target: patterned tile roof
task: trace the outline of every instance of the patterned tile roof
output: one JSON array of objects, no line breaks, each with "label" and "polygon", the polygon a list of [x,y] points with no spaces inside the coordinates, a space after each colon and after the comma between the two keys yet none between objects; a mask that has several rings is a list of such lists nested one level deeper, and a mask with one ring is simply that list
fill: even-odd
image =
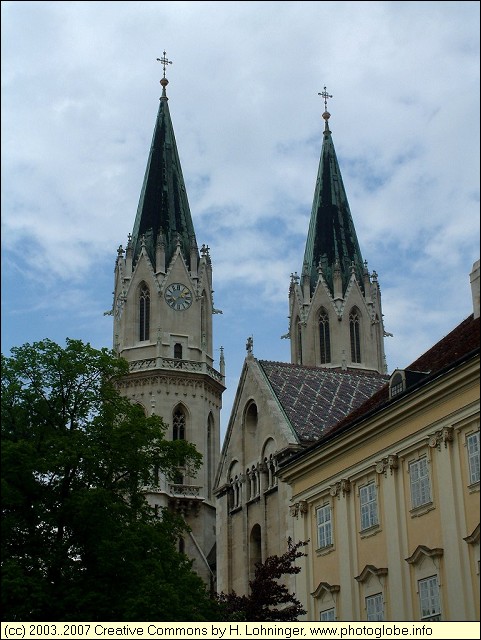
[{"label": "patterned tile roof", "polygon": [[279,402],[301,441],[306,443],[316,440],[327,430],[368,399],[388,380],[387,376],[373,372],[349,370],[345,371],[316,367],[311,367],[271,361],[259,360],[259,364],[264,372],[269,383]]},{"label": "patterned tile roof", "polygon": [[[480,319],[471,315],[407,367],[406,370],[421,372],[428,374],[421,382],[422,385],[431,380],[447,368],[478,350],[480,346]],[[362,419],[372,412],[380,409],[389,402],[389,385],[387,384],[373,394],[370,398],[347,415],[329,430],[334,432]],[[400,393],[400,396],[396,396],[396,400],[404,395]]]}]

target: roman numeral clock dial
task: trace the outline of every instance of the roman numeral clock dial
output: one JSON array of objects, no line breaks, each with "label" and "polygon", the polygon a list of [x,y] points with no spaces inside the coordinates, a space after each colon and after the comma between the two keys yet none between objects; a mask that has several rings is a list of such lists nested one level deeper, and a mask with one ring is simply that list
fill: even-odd
[{"label": "roman numeral clock dial", "polygon": [[167,288],[164,295],[166,303],[173,309],[177,311],[181,311],[190,307],[192,303],[193,297],[192,293],[186,285],[179,283],[172,283]]}]

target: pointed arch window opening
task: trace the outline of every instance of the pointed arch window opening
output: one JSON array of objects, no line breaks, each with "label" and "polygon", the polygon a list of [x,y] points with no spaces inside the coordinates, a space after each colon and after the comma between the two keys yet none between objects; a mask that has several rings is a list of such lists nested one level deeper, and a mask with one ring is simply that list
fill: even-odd
[{"label": "pointed arch window opening", "polygon": [[298,318],[297,323],[297,364],[302,365],[303,358],[302,347],[302,326],[300,321]]},{"label": "pointed arch window opening", "polygon": [[184,554],[185,554],[185,540],[181,535],[178,540],[178,547],[179,553]]},{"label": "pointed arch window opening", "polygon": [[[186,416],[185,412],[182,407],[177,407],[173,414],[173,440],[186,440]],[[174,480],[174,484],[184,484],[184,469],[181,467],[179,467],[176,472]]]},{"label": "pointed arch window opening", "polygon": [[180,406],[174,411],[173,418],[173,440],[186,440],[186,416],[184,411]]},{"label": "pointed arch window opening", "polygon": [[326,364],[331,362],[330,332],[329,317],[327,311],[323,308],[322,308],[319,315],[319,328],[320,350],[320,364]]},{"label": "pointed arch window opening", "polygon": [[349,318],[350,334],[351,356],[351,361],[354,363],[361,363],[360,329],[360,315],[357,309],[353,309],[350,314]]},{"label": "pointed arch window opening", "polygon": [[139,340],[144,341],[149,340],[150,336],[150,291],[147,285],[144,282],[141,286],[139,296]]},{"label": "pointed arch window opening", "polygon": [[207,333],[206,326],[207,328],[206,315],[206,303],[205,292],[203,290],[201,300],[201,346],[203,350],[206,350],[207,344]]},{"label": "pointed arch window opening", "polygon": [[213,449],[214,443],[213,439],[214,431],[214,419],[211,412],[208,417],[207,426],[207,496],[211,499],[212,491],[212,484],[213,462],[214,454]]}]

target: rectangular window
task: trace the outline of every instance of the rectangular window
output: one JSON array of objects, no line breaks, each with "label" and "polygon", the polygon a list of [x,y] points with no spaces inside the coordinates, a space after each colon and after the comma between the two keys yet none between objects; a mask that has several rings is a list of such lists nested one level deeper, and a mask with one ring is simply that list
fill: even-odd
[{"label": "rectangular window", "polygon": [[468,461],[469,467],[470,485],[480,481],[480,433],[479,432],[469,435],[466,439],[468,454]]},{"label": "rectangular window", "polygon": [[324,505],[316,510],[318,542],[318,548],[323,548],[332,545],[332,533],[331,510],[330,505]]},{"label": "rectangular window", "polygon": [[409,464],[410,481],[411,491],[411,497],[412,507],[415,508],[431,502],[431,495],[429,473],[427,458],[425,457]]},{"label": "rectangular window", "polygon": [[360,488],[360,495],[361,523],[361,530],[367,529],[378,524],[377,493],[377,488],[374,482],[372,482]]},{"label": "rectangular window", "polygon": [[437,621],[441,620],[441,615],[439,591],[437,576],[431,576],[431,577],[418,581],[419,594],[421,618],[422,620]]},{"label": "rectangular window", "polygon": [[366,597],[365,601],[366,603],[366,613],[368,621],[384,621],[384,606],[382,593],[379,593],[372,596]]},{"label": "rectangular window", "polygon": [[335,608],[331,608],[320,612],[320,621],[335,621]]}]

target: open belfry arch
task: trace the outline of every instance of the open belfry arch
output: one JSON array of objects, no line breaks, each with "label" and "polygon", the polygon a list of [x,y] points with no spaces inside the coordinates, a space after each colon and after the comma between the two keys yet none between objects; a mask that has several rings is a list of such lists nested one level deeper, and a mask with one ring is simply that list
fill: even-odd
[{"label": "open belfry arch", "polygon": [[213,484],[219,458],[220,438],[220,413],[225,380],[223,350],[220,348],[219,369],[214,365],[213,314],[220,312],[214,308],[212,284],[212,264],[208,245],[198,247],[168,104],[166,69],[171,62],[164,51],[159,61],[163,65],[162,91],[136,217],[125,248],[119,247],[115,264],[115,279],[113,307],[113,343],[115,352],[129,362],[130,371],[121,384],[121,392],[133,401],[142,405],[147,415],[160,415],[168,426],[167,438],[189,440],[203,456],[203,466],[195,477],[186,476],[181,468],[174,483],[159,476],[156,486],[146,487],[146,497],[153,506],[168,507],[178,510],[185,518],[192,531],[179,545],[194,561],[194,569],[210,586],[215,584],[215,511]]}]

